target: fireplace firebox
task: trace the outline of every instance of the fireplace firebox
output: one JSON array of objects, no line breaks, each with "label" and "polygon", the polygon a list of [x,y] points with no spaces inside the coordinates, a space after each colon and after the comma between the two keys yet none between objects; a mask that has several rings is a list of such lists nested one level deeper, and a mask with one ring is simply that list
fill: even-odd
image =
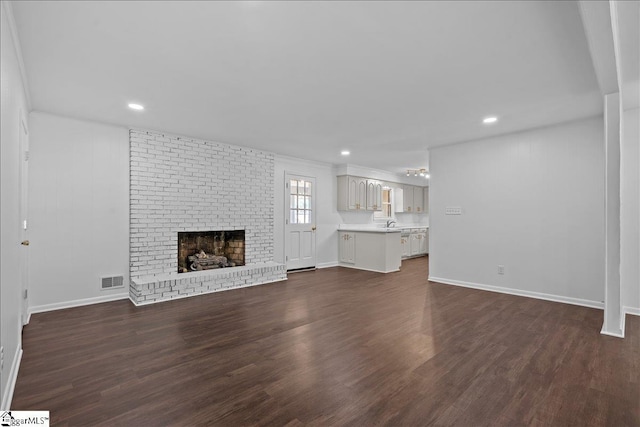
[{"label": "fireplace firebox", "polygon": [[211,231],[189,232],[178,232],[178,273],[182,273],[205,270],[241,266],[245,265],[245,230],[234,230],[230,231]]}]

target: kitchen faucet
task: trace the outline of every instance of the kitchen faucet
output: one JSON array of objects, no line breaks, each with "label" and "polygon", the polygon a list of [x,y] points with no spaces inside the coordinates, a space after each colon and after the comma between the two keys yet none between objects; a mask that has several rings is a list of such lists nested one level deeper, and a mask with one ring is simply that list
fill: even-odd
[{"label": "kitchen faucet", "polygon": [[394,220],[387,220],[386,224],[386,228],[388,228],[392,227],[392,224],[396,224],[396,221]]}]

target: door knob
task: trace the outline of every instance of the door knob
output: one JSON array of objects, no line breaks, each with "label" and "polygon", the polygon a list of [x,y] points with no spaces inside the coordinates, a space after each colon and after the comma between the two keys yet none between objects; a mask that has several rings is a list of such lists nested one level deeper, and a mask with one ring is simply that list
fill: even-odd
[{"label": "door knob", "polygon": [[25,246],[29,246],[30,243],[29,240],[25,240],[21,242],[21,245]]},{"label": "door knob", "polygon": [[314,231],[316,230],[316,226],[314,226],[311,228],[313,232]]}]

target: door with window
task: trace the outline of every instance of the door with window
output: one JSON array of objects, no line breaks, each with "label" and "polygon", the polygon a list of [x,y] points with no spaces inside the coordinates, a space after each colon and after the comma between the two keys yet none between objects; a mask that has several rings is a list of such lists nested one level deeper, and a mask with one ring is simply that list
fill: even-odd
[{"label": "door with window", "polygon": [[285,255],[287,270],[293,270],[313,268],[316,266],[316,212],[315,205],[316,183],[315,178],[285,173],[285,201],[286,205],[285,214]]}]

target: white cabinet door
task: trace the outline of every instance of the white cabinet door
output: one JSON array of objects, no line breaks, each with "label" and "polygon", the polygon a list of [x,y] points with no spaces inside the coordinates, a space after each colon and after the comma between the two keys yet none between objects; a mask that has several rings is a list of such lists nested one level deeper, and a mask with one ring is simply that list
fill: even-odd
[{"label": "white cabinet door", "polygon": [[393,196],[394,204],[394,212],[399,213],[405,212],[404,211],[404,190],[403,186],[399,186],[394,188],[393,187],[394,197]]},{"label": "white cabinet door", "polygon": [[422,187],[414,187],[413,190],[414,199],[413,202],[414,208],[414,212],[419,213],[423,213],[424,211],[423,200],[424,196],[423,189]]},{"label": "white cabinet door", "polygon": [[420,253],[420,244],[419,233],[412,233],[410,236],[410,256],[412,256],[416,255]]},{"label": "white cabinet door", "polygon": [[426,232],[422,232],[418,234],[419,246],[419,254],[424,254],[428,253],[428,249],[427,244],[428,246],[427,234]]},{"label": "white cabinet door", "polygon": [[347,210],[366,210],[366,179],[357,177],[353,177],[349,176],[347,179]]},{"label": "white cabinet door", "polygon": [[340,262],[353,264],[355,261],[355,233],[343,232],[339,232],[339,258]]},{"label": "white cabinet door", "polygon": [[415,211],[414,206],[414,186],[408,185],[403,185],[403,211],[411,213]]},{"label": "white cabinet door", "polygon": [[407,236],[401,236],[401,258],[405,258],[410,256],[410,235],[405,235]]},{"label": "white cabinet door", "polygon": [[377,211],[382,211],[382,206],[383,202],[382,198],[383,186],[382,182],[377,181],[375,182],[374,191],[375,200],[374,203],[374,210]]},{"label": "white cabinet door", "polygon": [[367,189],[366,194],[366,210],[374,211],[378,211],[382,210],[382,183],[378,181],[374,180],[366,180],[366,187]]},{"label": "white cabinet door", "polygon": [[357,183],[356,204],[356,210],[366,210],[366,179],[362,178],[355,178]]}]

